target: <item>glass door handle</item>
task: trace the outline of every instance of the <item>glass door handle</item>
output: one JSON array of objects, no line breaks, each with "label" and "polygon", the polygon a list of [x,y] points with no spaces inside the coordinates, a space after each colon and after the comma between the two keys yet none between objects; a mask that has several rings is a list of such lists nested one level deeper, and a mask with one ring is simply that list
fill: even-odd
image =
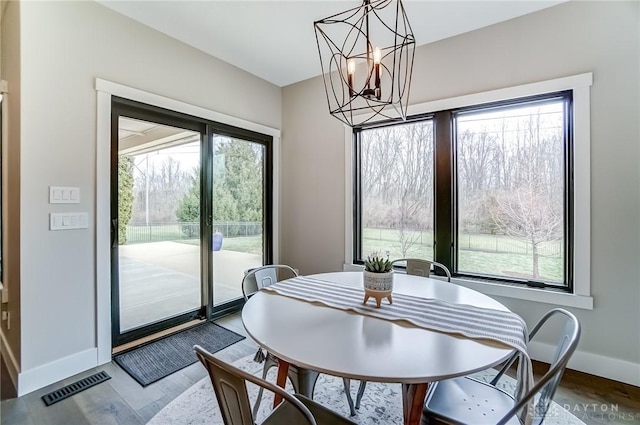
[{"label": "glass door handle", "polygon": [[112,219],[111,222],[111,238],[112,240],[111,247],[114,248],[117,246],[118,240],[118,219]]}]

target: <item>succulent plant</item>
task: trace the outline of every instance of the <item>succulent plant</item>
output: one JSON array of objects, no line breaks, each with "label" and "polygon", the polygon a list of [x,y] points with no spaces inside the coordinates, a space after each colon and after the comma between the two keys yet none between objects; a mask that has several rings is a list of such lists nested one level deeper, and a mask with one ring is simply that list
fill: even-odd
[{"label": "succulent plant", "polygon": [[392,271],[392,265],[387,253],[386,259],[381,253],[375,252],[369,254],[365,260],[364,259],[365,270],[369,272],[378,273],[386,273]]}]

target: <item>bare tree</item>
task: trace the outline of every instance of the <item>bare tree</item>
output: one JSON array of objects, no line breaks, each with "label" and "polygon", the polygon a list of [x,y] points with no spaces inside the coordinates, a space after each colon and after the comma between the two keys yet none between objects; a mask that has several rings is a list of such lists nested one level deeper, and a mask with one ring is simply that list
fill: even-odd
[{"label": "bare tree", "polygon": [[364,132],[361,147],[361,157],[363,201],[363,225],[369,227],[385,227],[397,230],[397,241],[404,256],[419,239],[420,235],[416,230],[431,229],[433,220],[433,128],[431,124],[423,122],[390,127],[384,127]]},{"label": "bare tree", "polygon": [[170,156],[166,158],[159,164],[150,160],[145,154],[135,157],[135,181],[134,190],[136,201],[133,208],[134,221],[148,224],[162,222],[176,222],[175,211],[180,200],[189,189],[191,185],[191,173],[182,169],[180,163]]},{"label": "bare tree", "polygon": [[526,240],[531,244],[533,261],[532,268],[532,276],[535,280],[540,278],[539,263],[539,251],[540,245],[546,242],[561,240],[563,233],[563,220],[562,211],[558,207],[558,203],[551,199],[548,193],[535,185],[518,189],[498,192],[492,199],[492,206],[489,210],[494,221],[501,231],[508,235]]},{"label": "bare tree", "polygon": [[564,222],[562,196],[562,162],[556,159],[561,156],[557,149],[561,149],[560,136],[556,133],[547,131],[539,113],[529,115],[527,119],[518,122],[517,131],[511,137],[510,161],[514,166],[509,180],[512,185],[496,190],[490,198],[489,210],[496,225],[503,233],[527,241],[532,247],[532,275],[534,279],[540,279],[539,260],[539,249],[542,243],[561,240],[563,236]]},{"label": "bare tree", "polygon": [[458,165],[459,217],[462,227],[467,232],[478,231],[478,228],[488,227],[484,224],[491,220],[486,208],[486,199],[485,192],[498,183],[493,168],[499,161],[497,145],[497,138],[493,133],[472,131],[466,129],[458,135],[457,144]]}]

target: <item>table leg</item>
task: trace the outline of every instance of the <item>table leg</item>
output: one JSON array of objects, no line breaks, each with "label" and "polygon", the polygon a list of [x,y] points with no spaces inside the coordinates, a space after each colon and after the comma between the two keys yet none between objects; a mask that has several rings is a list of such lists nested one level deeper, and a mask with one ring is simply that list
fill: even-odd
[{"label": "table leg", "polygon": [[[281,359],[278,359],[278,368],[277,379],[276,384],[284,389],[286,384],[286,380],[288,375],[289,363]],[[275,394],[274,401],[274,408],[279,405],[282,400],[282,396]]]},{"label": "table leg", "polygon": [[318,372],[309,369],[303,368],[298,366],[298,367],[289,370],[289,375],[292,380],[295,392],[303,395],[313,400],[313,396],[315,384],[319,376]]},{"label": "table leg", "polygon": [[403,384],[402,387],[403,390],[402,395],[403,403],[404,425],[420,425],[426,395],[429,383],[421,383],[419,384]]}]

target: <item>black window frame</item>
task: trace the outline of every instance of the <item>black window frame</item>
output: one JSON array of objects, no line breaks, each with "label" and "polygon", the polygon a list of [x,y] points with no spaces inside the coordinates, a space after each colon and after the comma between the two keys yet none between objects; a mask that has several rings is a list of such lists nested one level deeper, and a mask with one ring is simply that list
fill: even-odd
[{"label": "black window frame", "polygon": [[[353,127],[352,139],[353,163],[352,167],[353,187],[353,231],[352,258],[353,264],[363,264],[362,241],[362,228],[361,145],[362,131],[420,121],[433,120],[434,138],[434,199],[434,260],[447,266],[454,277],[481,282],[489,282],[515,286],[534,287],[573,293],[574,284],[574,151],[573,90],[562,90],[536,95],[513,98],[499,101],[476,104],[407,117],[407,121],[397,120],[387,120],[371,124]],[[485,111],[535,103],[547,102],[559,99],[564,102],[564,155],[564,232],[564,282],[560,284],[532,281],[505,276],[485,275],[480,273],[458,272],[458,246],[458,202],[456,118],[461,115],[477,111]],[[435,269],[435,274],[440,274],[439,269]]]}]

